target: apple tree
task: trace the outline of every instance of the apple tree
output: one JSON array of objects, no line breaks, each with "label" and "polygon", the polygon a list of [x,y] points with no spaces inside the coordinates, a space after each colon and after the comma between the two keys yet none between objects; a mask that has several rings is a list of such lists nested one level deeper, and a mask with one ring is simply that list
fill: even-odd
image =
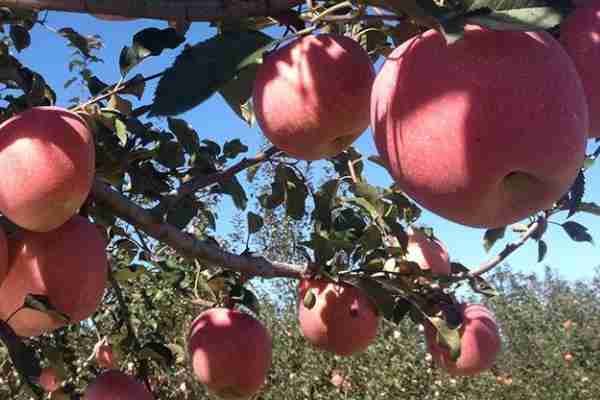
[{"label": "apple tree", "polygon": [[[547,229],[560,229],[575,242],[593,242],[589,229],[569,218],[578,213],[600,215],[600,206],[582,199],[592,185],[586,173],[600,153],[600,96],[595,71],[600,62],[600,2],[559,0],[387,0],[345,1],[288,0],[216,2],[201,0],[159,1],[0,0],[2,24],[0,138],[0,334],[9,358],[7,384],[11,397],[21,395],[96,400],[125,396],[138,399],[168,398],[169,380],[177,379],[183,398],[188,396],[187,382],[194,382],[220,398],[247,398],[269,390],[273,338],[290,333],[270,330],[261,319],[262,298],[292,293],[298,330],[306,346],[343,357],[364,353],[385,327],[407,320],[421,327],[426,347],[436,366],[450,376],[476,376],[493,369],[502,349],[502,322],[486,305],[461,299],[460,290],[491,298],[499,294],[484,277],[528,241],[536,241],[541,261],[552,246],[543,239]],[[103,36],[79,32],[71,27],[51,28],[45,21],[46,10],[88,14],[115,24],[140,17],[168,22],[166,28],[147,27],[123,42],[118,62],[121,79],[105,83],[96,73]],[[465,267],[420,219],[423,210],[468,227],[485,229],[484,244],[489,251],[501,238],[509,241],[499,253],[478,266]],[[204,111],[199,106],[217,93],[227,102],[223,112],[261,130],[265,147],[251,155],[243,138],[226,141],[203,137],[181,114]],[[67,100],[44,77],[44,65],[25,65],[19,55],[44,36],[31,33],[34,26],[45,26],[44,35],[59,35],[74,52],[65,63],[73,75],[64,86],[79,85],[87,94]],[[147,76],[135,71],[147,59],[164,56],[166,50],[178,54],[171,66]],[[225,235],[216,227],[224,200],[230,200],[238,213],[233,234]],[[388,187],[374,185],[364,166],[369,162],[389,174],[394,183]],[[370,127],[376,154],[362,154],[353,145]],[[216,33],[200,42],[188,33],[192,22],[208,24]],[[158,82],[149,103],[142,102],[149,81]]]}]

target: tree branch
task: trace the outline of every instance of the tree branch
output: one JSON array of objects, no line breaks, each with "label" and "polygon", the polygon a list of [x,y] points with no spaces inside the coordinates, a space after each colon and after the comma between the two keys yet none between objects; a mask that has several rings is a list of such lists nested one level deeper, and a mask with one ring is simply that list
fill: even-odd
[{"label": "tree branch", "polygon": [[144,18],[186,21],[210,21],[220,19],[275,15],[282,11],[287,10],[302,3],[302,0],[169,0],[142,1],[138,0],[106,0],[102,1],[92,0],[0,0],[0,7],[61,11],[80,13],[107,14],[136,18]]},{"label": "tree branch", "polygon": [[258,153],[255,157],[242,159],[240,162],[223,171],[211,174],[199,176],[182,185],[177,193],[169,199],[169,203],[173,204],[203,188],[205,188],[213,184],[221,182],[231,178],[240,172],[244,170],[267,160],[280,151],[280,150],[273,146],[261,153]]},{"label": "tree branch", "polygon": [[213,266],[220,266],[224,268],[253,276],[260,276],[266,278],[286,277],[300,279],[308,273],[310,267],[271,261],[261,257],[240,256],[226,251],[215,245],[199,241],[191,235],[181,231],[172,225],[161,221],[147,210],[134,203],[102,181],[96,180],[92,188],[92,195],[96,202],[110,209],[116,216],[133,225],[161,242],[170,246],[184,256],[202,261]]},{"label": "tree branch", "polygon": [[518,241],[507,244],[505,248],[497,255],[484,263],[476,270],[471,272],[467,276],[473,278],[485,274],[494,268],[506,259],[510,255],[528,241],[538,230],[544,223],[544,217],[540,216],[536,222],[532,224]]}]

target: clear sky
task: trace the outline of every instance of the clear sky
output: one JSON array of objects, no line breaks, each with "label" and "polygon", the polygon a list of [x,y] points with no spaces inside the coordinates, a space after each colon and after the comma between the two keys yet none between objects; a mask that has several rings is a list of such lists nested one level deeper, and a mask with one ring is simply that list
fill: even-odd
[{"label": "clear sky", "polygon": [[[105,63],[94,66],[94,73],[105,82],[112,83],[119,79],[118,57],[123,46],[130,45],[132,36],[141,29],[154,26],[160,28],[167,27],[164,21],[141,20],[128,22],[103,22],[88,15],[50,12],[47,17],[47,24],[56,29],[71,27],[83,35],[100,34],[106,46],[98,53]],[[595,267],[600,265],[600,248],[589,244],[572,242],[559,226],[551,225],[545,239],[549,246],[548,254],[542,264],[537,264],[537,246],[531,241],[507,260],[516,270],[541,272],[546,264],[558,268],[564,277],[576,279],[590,277]],[[32,45],[17,56],[25,65],[42,74],[57,92],[59,105],[65,105],[71,97],[82,94],[78,88],[63,89],[63,85],[71,76],[67,68],[71,49],[66,46],[66,39],[38,25],[32,31]],[[257,151],[261,140],[261,133],[255,128],[250,128],[238,119],[219,96],[215,95],[205,103],[178,117],[186,119],[198,132],[201,138],[207,138],[221,143],[238,137],[250,148],[250,155]],[[420,222],[434,226],[436,234],[450,249],[451,258],[468,266],[476,266],[501,249],[505,242],[499,242],[488,255],[481,246],[484,230],[465,227],[442,219],[426,211]],[[168,50],[161,56],[146,61],[130,72],[130,76],[139,73],[148,75],[159,72],[171,65],[181,48]],[[600,160],[587,174],[587,189],[584,200],[600,203]],[[371,183],[387,186],[392,182],[386,171],[366,161],[366,176]],[[211,36],[216,32],[205,23],[195,23],[187,36],[188,43],[194,44]],[[572,219],[587,226],[595,240],[600,244],[600,216],[578,215]],[[226,200],[221,207],[221,218],[217,225],[218,234],[225,235],[229,230],[228,221],[234,210],[230,201]],[[367,156],[375,153],[370,131],[366,131],[355,144],[359,151]],[[151,102],[155,83],[149,83],[142,104]],[[555,221],[564,222],[562,216]],[[90,94],[85,91],[84,98]]]}]

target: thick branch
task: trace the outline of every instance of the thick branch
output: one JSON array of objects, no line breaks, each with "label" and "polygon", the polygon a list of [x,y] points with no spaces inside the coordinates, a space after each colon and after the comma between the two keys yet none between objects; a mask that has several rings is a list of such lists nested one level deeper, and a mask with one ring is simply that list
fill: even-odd
[{"label": "thick branch", "polygon": [[81,13],[108,14],[137,18],[145,18],[169,20],[208,21],[226,18],[239,18],[253,16],[261,16],[276,15],[282,11],[287,10],[303,2],[303,0],[150,0],[144,1],[134,0],[0,0],[0,7],[61,11]]},{"label": "thick branch", "polygon": [[171,198],[171,203],[174,203],[189,195],[194,193],[199,190],[207,187],[213,184],[221,182],[231,178],[240,172],[244,170],[267,160],[280,151],[275,147],[270,147],[265,151],[256,155],[255,157],[242,159],[242,160],[224,171],[197,177],[182,185],[176,195]]},{"label": "thick branch", "polygon": [[212,244],[203,242],[167,223],[159,221],[147,210],[139,206],[103,182],[95,180],[92,190],[92,195],[97,202],[110,209],[116,216],[133,225],[163,243],[168,245],[186,257],[197,259],[214,266],[218,266],[250,275],[268,278],[283,277],[300,279],[308,272],[308,266],[303,266],[270,261],[262,257],[254,257],[242,256],[227,252]]}]

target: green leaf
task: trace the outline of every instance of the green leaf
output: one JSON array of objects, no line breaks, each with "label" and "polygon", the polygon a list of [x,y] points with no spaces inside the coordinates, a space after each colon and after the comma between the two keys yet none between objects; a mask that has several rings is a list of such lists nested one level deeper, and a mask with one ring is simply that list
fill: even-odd
[{"label": "green leaf", "polygon": [[313,195],[314,201],[314,209],[312,214],[315,219],[321,223],[327,228],[331,225],[332,215],[332,210],[336,204],[336,197],[340,183],[339,179],[331,179],[322,185],[319,190]]},{"label": "green leaf", "polygon": [[260,303],[255,293],[247,288],[241,285],[234,285],[231,290],[230,293],[231,298],[237,303],[242,305],[250,310],[258,316],[260,312]]},{"label": "green leaf", "polygon": [[538,263],[542,262],[545,257],[547,253],[548,248],[547,245],[544,240],[539,240],[538,243]]},{"label": "green leaf", "polygon": [[166,70],[158,85],[150,116],[163,116],[180,114],[193,108],[206,100],[247,66],[253,64],[260,55],[266,50],[273,39],[261,31],[250,31],[223,32],[205,41],[188,48],[178,57],[172,67]]},{"label": "green leaf", "polygon": [[264,222],[261,216],[256,214],[252,212],[248,212],[247,217],[248,230],[250,234],[252,234],[256,233],[263,227],[264,223]]},{"label": "green leaf", "polygon": [[382,194],[378,191],[376,187],[365,182],[358,182],[353,185],[351,189],[355,196],[362,198],[366,200],[376,209],[378,214],[382,215],[384,211],[384,205],[381,200]]},{"label": "green leaf", "polygon": [[200,203],[191,196],[187,196],[179,201],[174,206],[170,208],[167,214],[167,222],[175,226],[180,230],[185,228],[190,222],[193,218],[197,216],[199,211],[201,207]]},{"label": "green leaf", "polygon": [[69,323],[71,318],[67,315],[55,309],[51,304],[48,297],[43,295],[31,294],[27,294],[24,301],[24,307],[32,309],[47,314],[54,318],[55,318],[64,323]]},{"label": "green leaf", "polygon": [[437,335],[436,336],[439,343],[444,346],[449,350],[450,360],[456,361],[460,357],[461,351],[461,341],[460,332],[459,328],[451,329],[448,324],[444,319],[437,317],[428,317],[428,319],[437,331]]},{"label": "green leaf", "polygon": [[121,73],[124,76],[133,68],[145,59],[151,56],[158,56],[166,49],[175,49],[185,41],[185,37],[181,35],[173,28],[160,29],[152,27],[144,29],[138,32],[134,35],[131,47],[125,46],[121,52],[119,62]]},{"label": "green leaf", "polygon": [[236,158],[239,154],[244,153],[248,151],[248,147],[242,143],[239,139],[236,139],[231,141],[226,142],[223,146],[223,153],[224,157],[231,159]]},{"label": "green leaf", "polygon": [[157,150],[157,155],[156,160],[168,168],[175,169],[184,165],[185,161],[185,155],[182,147],[179,143],[172,141],[167,140],[163,140]]},{"label": "green leaf", "polygon": [[306,200],[308,195],[308,190],[303,180],[299,178],[293,169],[287,166],[284,166],[286,179],[285,183],[286,193],[286,215],[295,220],[300,220],[304,217],[306,204]]},{"label": "green leaf", "polygon": [[467,22],[483,26],[493,30],[528,31],[537,31],[549,29],[560,24],[563,18],[563,14],[554,8],[550,7],[532,7],[530,8],[525,8],[501,11],[493,11],[490,13],[466,17]]},{"label": "green leaf", "polygon": [[311,309],[316,305],[317,296],[315,294],[313,289],[311,287],[305,294],[303,298],[303,303],[304,307],[310,310]]},{"label": "green leaf", "polygon": [[469,283],[473,290],[479,293],[484,295],[489,298],[498,296],[499,294],[497,290],[486,280],[480,276],[475,277],[470,279]]},{"label": "green leaf", "polygon": [[164,365],[169,366],[173,366],[175,363],[175,356],[170,348],[161,343],[157,342],[152,342],[144,345],[142,348],[139,356],[143,358],[150,358]]},{"label": "green leaf", "polygon": [[242,121],[246,122],[249,126],[253,126],[255,119],[251,98],[258,65],[253,64],[240,71],[239,73],[226,83],[219,89],[219,93],[230,107]]},{"label": "green leaf", "polygon": [[10,37],[14,45],[18,52],[20,52],[24,49],[30,46],[31,40],[29,32],[26,28],[20,25],[11,25],[10,30]]},{"label": "green leaf", "polygon": [[128,130],[125,124],[121,119],[117,118],[116,120],[115,118],[115,132],[119,140],[120,145],[124,147],[127,143]]},{"label": "green leaf", "polygon": [[375,249],[382,245],[382,237],[381,233],[379,229],[376,225],[369,225],[364,231],[358,242],[365,251]]},{"label": "green leaf", "polygon": [[41,373],[41,369],[40,362],[35,351],[30,347],[24,344],[20,338],[15,333],[9,325],[0,319],[0,339],[5,345],[9,353],[10,358],[15,368],[26,381],[31,382],[39,377]]},{"label": "green leaf", "polygon": [[90,50],[91,52],[90,46],[90,42],[91,38],[87,38],[79,33],[73,29],[69,27],[65,28],[58,30],[59,34],[64,37],[69,41],[71,45],[78,49],[86,57],[91,57]]},{"label": "green leaf", "polygon": [[370,218],[374,221],[378,219],[379,214],[376,208],[367,200],[363,198],[346,198],[343,200],[347,203],[357,206],[361,208],[369,214]]},{"label": "green leaf", "polygon": [[123,283],[130,280],[136,280],[137,278],[145,273],[145,269],[140,267],[134,269],[126,268],[122,268],[112,273],[113,278],[119,283]]},{"label": "green leaf", "polygon": [[600,206],[595,203],[594,203],[583,202],[578,205],[578,211],[589,213],[596,216],[600,216]]},{"label": "green leaf", "polygon": [[365,276],[349,276],[343,278],[343,281],[363,291],[376,307],[379,313],[389,320],[393,320],[396,306],[394,298],[389,291],[385,289],[382,285],[375,280]]},{"label": "green leaf", "polygon": [[191,155],[194,154],[200,150],[199,138],[197,133],[190,124],[188,124],[186,120],[169,117],[167,119],[169,128],[176,137],[178,141],[185,150],[187,154]]},{"label": "green leaf", "polygon": [[234,204],[237,208],[241,210],[245,210],[247,205],[248,200],[244,190],[236,176],[232,178],[220,183],[218,187],[219,187],[218,192],[228,194],[232,197]]},{"label": "green leaf", "polygon": [[565,231],[573,241],[580,242],[588,242],[593,244],[593,240],[592,236],[588,233],[588,229],[584,226],[576,222],[572,221],[568,221],[564,223],[563,222],[562,226]]},{"label": "green leaf", "polygon": [[483,245],[486,252],[489,252],[490,250],[496,242],[504,237],[506,229],[506,227],[501,227],[499,228],[489,229],[485,232],[483,240]]},{"label": "green leaf", "polygon": [[91,76],[87,78],[86,79],[86,83],[91,95],[95,97],[105,90],[109,87],[108,85],[97,77],[95,76]]},{"label": "green leaf", "polygon": [[568,205],[569,211],[567,218],[569,218],[577,212],[579,204],[580,204],[585,193],[585,177],[584,172],[580,170],[574,182],[569,191],[569,196],[570,200]]}]

